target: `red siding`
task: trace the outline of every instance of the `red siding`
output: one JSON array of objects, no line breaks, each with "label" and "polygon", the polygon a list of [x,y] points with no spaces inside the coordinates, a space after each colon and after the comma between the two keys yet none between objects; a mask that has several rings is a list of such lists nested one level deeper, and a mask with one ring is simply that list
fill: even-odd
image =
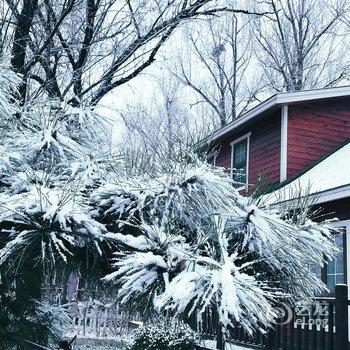
[{"label": "red siding", "polygon": [[249,167],[248,180],[252,187],[255,185],[260,175],[262,175],[266,183],[279,181],[280,165],[280,135],[281,123],[280,110],[265,117],[257,123],[238,132],[231,133],[230,136],[222,140],[219,146],[219,152],[216,159],[216,165],[225,167],[230,170],[231,166],[231,142],[249,132],[251,132],[250,140],[249,159]]},{"label": "red siding", "polygon": [[343,99],[341,100],[335,100],[324,102],[315,102],[289,106],[288,115],[288,155],[287,174],[289,178],[308,167],[320,158],[330,153],[343,142],[350,138],[350,99]]},{"label": "red siding", "polygon": [[[312,102],[290,105],[288,109],[288,149],[287,178],[291,177],[306,169],[321,158],[331,153],[345,141],[350,139],[350,97],[325,101]],[[281,109],[256,121],[251,125],[237,131],[233,131],[227,136],[220,140],[219,151],[216,160],[216,164],[230,169],[231,165],[231,142],[251,131],[249,157],[249,182],[252,187],[258,181],[259,175],[262,175],[265,183],[269,183],[279,181],[280,167],[280,147]]]}]

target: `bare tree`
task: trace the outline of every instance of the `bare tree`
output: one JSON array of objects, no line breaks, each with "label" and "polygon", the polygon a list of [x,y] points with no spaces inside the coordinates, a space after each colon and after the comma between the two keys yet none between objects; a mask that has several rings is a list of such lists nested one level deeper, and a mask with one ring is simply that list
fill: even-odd
[{"label": "bare tree", "polygon": [[341,38],[342,28],[342,19],[349,9],[345,2],[336,0],[332,1],[312,0],[266,0],[267,11],[273,13],[263,18],[257,18],[252,29],[259,44],[260,48],[257,55],[269,81],[274,90],[281,91],[296,91],[309,88],[334,86],[348,78],[349,61],[344,53],[344,43]]},{"label": "bare tree", "polygon": [[[204,102],[209,107],[214,119],[219,120],[222,127],[231,120],[236,118],[245,111],[250,103],[257,99],[257,95],[261,89],[260,79],[259,75],[254,75],[254,86],[249,83],[248,76],[252,61],[252,49],[249,37],[248,19],[234,14],[228,14],[219,18],[210,19],[197,29],[191,27],[187,35],[191,44],[189,57],[194,61],[189,64],[181,57],[178,72],[174,73],[182,83],[193,89],[199,98],[196,104]],[[194,73],[193,64],[198,64],[198,69]]]},{"label": "bare tree", "polygon": [[7,14],[6,22],[9,27],[6,47],[10,50],[12,67],[24,77],[20,90],[22,105],[30,94],[36,96],[44,92],[51,97],[67,101],[74,106],[82,104],[96,105],[109,92],[131,80],[154,62],[156,55],[159,50],[182,22],[194,18],[228,11],[237,12],[249,12],[234,9],[223,1],[203,0],[150,1],[144,0],[65,0],[61,1],[49,0],[3,0],[3,6]]},{"label": "bare tree", "polygon": [[132,165],[130,171],[139,171],[141,174],[155,167],[167,167],[173,160],[184,157],[193,151],[193,145],[206,135],[210,127],[198,120],[195,116],[191,115],[183,102],[182,90],[179,82],[166,76],[166,78],[160,78],[155,82],[150,100],[136,103],[133,101],[126,110],[119,111],[125,127],[121,141],[121,147],[129,158]]}]

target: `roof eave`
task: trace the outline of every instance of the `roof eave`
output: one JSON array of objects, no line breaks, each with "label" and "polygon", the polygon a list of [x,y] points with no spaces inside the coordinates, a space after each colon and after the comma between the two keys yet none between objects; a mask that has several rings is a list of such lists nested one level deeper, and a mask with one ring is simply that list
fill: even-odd
[{"label": "roof eave", "polygon": [[[334,201],[343,199],[348,198],[350,198],[350,184],[346,184],[335,188],[330,189],[315,193],[310,194],[307,196],[312,204],[312,205],[316,205]],[[293,201],[297,201],[299,199],[294,198],[290,198],[292,199],[281,200],[272,204],[271,203],[271,207],[277,207],[283,204],[288,203],[293,203]]]},{"label": "roof eave", "polygon": [[350,86],[341,87],[299,91],[295,92],[276,94],[244,114],[240,117],[220,129],[219,129],[203,140],[198,144],[204,145],[212,142],[225,135],[231,131],[241,126],[272,108],[295,103],[334,98],[349,97],[350,95]]},{"label": "roof eave", "polygon": [[272,108],[276,106],[277,96],[279,95],[274,95],[268,99],[252,109],[244,114],[240,117],[218,130],[206,138],[201,142],[202,144],[209,143],[223,136],[232,130],[237,128],[242,125],[246,123],[250,120]]}]

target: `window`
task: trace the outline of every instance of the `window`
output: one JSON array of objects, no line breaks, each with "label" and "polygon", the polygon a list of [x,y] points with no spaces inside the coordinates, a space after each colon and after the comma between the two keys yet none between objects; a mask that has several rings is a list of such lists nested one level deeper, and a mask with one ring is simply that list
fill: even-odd
[{"label": "window", "polygon": [[312,266],[311,271],[315,273],[327,286],[331,294],[334,294],[335,290],[335,285],[341,283],[346,283],[346,254],[345,256],[346,247],[346,233],[344,229],[344,231],[334,235],[335,242],[339,249],[335,260],[331,261],[322,268]]},{"label": "window", "polygon": [[335,242],[339,249],[335,260],[330,262],[327,266],[327,271],[326,282],[327,286],[331,293],[335,293],[335,285],[339,283],[345,283],[345,274],[344,261],[345,263],[344,254],[344,233],[339,233],[334,236]]},{"label": "window", "polygon": [[248,184],[248,177],[249,155],[249,145],[250,133],[249,133],[231,143],[232,151],[232,176],[235,183],[235,187],[239,190],[246,188]]}]

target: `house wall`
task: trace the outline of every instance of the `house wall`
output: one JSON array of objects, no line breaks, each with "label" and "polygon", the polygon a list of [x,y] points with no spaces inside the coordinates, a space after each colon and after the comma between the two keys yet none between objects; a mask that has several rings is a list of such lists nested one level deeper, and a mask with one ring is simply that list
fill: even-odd
[{"label": "house wall", "polygon": [[230,133],[229,137],[223,138],[217,148],[218,152],[215,164],[218,166],[222,166],[230,170],[231,168],[231,142],[248,133],[251,131],[249,153],[249,163],[248,180],[251,188],[253,188],[261,174],[266,183],[271,182],[279,181],[280,169],[280,146],[281,138],[280,134],[281,126],[281,111],[279,110],[266,116],[256,123],[237,132]]},{"label": "house wall", "polygon": [[287,166],[287,176],[290,178],[311,165],[320,158],[327,155],[333,151],[343,142],[350,138],[350,98],[345,99],[338,99],[293,105],[288,106],[288,144],[287,151],[288,155]]},{"label": "house wall", "polygon": [[[333,100],[300,103],[288,106],[287,176],[287,180],[311,166],[322,158],[331,153],[344,142],[350,138],[350,98],[332,99]],[[280,178],[281,119],[281,108],[276,111],[256,120],[253,124],[232,132],[220,140],[217,148],[219,152],[216,157],[216,165],[231,169],[231,142],[251,131],[249,157],[249,169],[248,178],[251,190],[257,182],[260,174],[265,184],[279,182]]]}]

